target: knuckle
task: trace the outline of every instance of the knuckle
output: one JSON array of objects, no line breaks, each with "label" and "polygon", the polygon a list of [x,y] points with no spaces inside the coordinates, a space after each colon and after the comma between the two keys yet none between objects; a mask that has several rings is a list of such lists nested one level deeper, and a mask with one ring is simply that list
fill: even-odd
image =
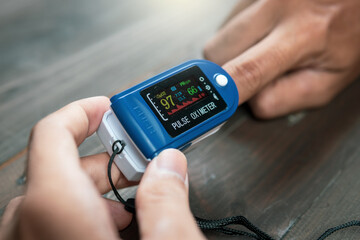
[{"label": "knuckle", "polygon": [[308,40],[312,42],[306,46],[310,46],[312,49],[308,52],[310,52],[312,56],[317,56],[324,53],[325,52],[328,45],[327,33],[328,29],[327,30],[328,27],[324,24],[319,24],[318,28],[316,30],[308,31],[307,36],[308,34]]},{"label": "knuckle", "polygon": [[320,15],[315,17],[312,15],[309,20],[305,21],[301,24],[299,28],[304,35],[297,40],[301,42],[304,49],[308,49],[308,53],[315,56],[324,52],[328,46],[329,37],[329,33],[331,26],[331,17],[327,15]]},{"label": "knuckle", "polygon": [[[73,102],[64,107],[64,109],[70,110],[71,109],[78,117],[77,116],[77,121],[78,121],[80,125],[84,125],[85,126],[89,125],[89,120],[87,116],[87,114],[83,107],[80,105],[78,101],[74,101],[76,102]],[[73,130],[72,127],[72,125],[69,125],[65,124],[64,126],[71,130]]]},{"label": "knuckle", "polygon": [[216,60],[214,52],[214,45],[212,40],[209,40],[205,45],[203,49],[203,55],[205,59],[216,62]]},{"label": "knuckle", "polygon": [[49,116],[46,117],[38,121],[34,126],[31,131],[31,133],[34,133],[39,132],[47,128],[48,128],[49,124],[50,124],[49,117]]},{"label": "knuckle", "polygon": [[44,120],[45,119],[41,119],[40,121],[35,124],[32,128],[30,133],[29,144],[31,146],[37,133],[41,131],[45,126],[46,124]]},{"label": "knuckle", "polygon": [[31,130],[30,134],[29,143],[28,145],[31,146],[36,138],[37,135],[41,135],[41,131],[42,132],[46,131],[46,129],[49,129],[50,122],[48,118],[50,117],[45,117],[36,123]]},{"label": "knuckle", "polygon": [[31,135],[35,134],[37,132],[43,128],[44,126],[44,119],[41,119],[40,121],[35,124],[31,130]]}]

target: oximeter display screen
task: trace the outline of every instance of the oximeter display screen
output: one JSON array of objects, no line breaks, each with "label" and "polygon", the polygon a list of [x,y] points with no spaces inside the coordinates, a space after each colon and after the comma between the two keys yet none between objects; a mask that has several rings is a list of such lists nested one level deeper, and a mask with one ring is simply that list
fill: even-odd
[{"label": "oximeter display screen", "polygon": [[201,83],[196,81],[195,76],[192,76],[187,79],[174,84],[170,87],[166,89],[162,90],[155,94],[156,99],[165,110],[165,115],[170,116],[192,104],[193,104],[202,99],[207,97],[208,95]]},{"label": "oximeter display screen", "polygon": [[213,86],[200,69],[199,67],[195,66],[181,72],[150,87],[141,91],[142,96],[160,121],[170,136],[174,137],[197,125],[227,108],[226,104]]}]

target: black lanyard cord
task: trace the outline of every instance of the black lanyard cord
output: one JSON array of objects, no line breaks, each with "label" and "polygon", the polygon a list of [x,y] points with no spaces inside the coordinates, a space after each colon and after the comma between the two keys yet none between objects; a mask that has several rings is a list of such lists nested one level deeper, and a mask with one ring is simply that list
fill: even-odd
[{"label": "black lanyard cord", "polygon": [[356,220],[354,220],[349,222],[348,222],[329,229],[324,232],[317,240],[323,240],[335,232],[340,230],[343,229],[354,226],[360,226],[360,221]]},{"label": "black lanyard cord", "polygon": [[[234,216],[226,218],[211,220],[195,217],[198,226],[202,231],[211,230],[216,231],[227,235],[238,236],[244,236],[252,238],[258,240],[275,240],[271,236],[264,232],[254,225],[246,218],[243,216]],[[123,151],[125,147],[125,143],[120,140],[116,140],[112,146],[113,153],[110,157],[108,165],[108,176],[109,182],[114,193],[117,199],[123,204],[128,212],[135,213],[135,198],[130,198],[125,200],[121,197],[114,184],[112,180],[111,169],[115,156]],[[356,220],[351,221],[329,229],[322,234],[317,240],[323,240],[335,232],[352,226],[360,226],[360,221]],[[243,231],[228,227],[230,225],[239,225],[247,228],[250,232]]]},{"label": "black lanyard cord", "polygon": [[[248,219],[243,216],[234,216],[226,218],[213,220],[204,219],[197,217],[195,217],[195,218],[200,229],[205,230],[214,230],[228,235],[239,236],[244,236],[251,237],[255,239],[264,240],[274,240],[274,238],[273,238],[267,234],[251,223]],[[252,232],[254,233],[251,233],[247,232],[227,227],[227,226],[231,225],[239,225],[243,226]]]},{"label": "black lanyard cord", "polygon": [[[113,152],[110,158],[108,165],[108,170],[107,168],[109,182],[111,186],[113,192],[118,200],[124,205],[126,210],[131,213],[135,213],[135,200],[134,198],[130,198],[125,201],[120,195],[115,186],[112,180],[111,171],[112,166],[115,156],[123,151],[125,147],[125,143],[119,140],[117,140],[113,143],[112,148]],[[118,146],[119,144],[120,146],[120,147]]]}]

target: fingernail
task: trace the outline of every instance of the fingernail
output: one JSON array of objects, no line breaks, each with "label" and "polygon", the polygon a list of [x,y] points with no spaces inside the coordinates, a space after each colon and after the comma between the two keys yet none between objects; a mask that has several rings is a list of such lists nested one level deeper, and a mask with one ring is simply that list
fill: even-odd
[{"label": "fingernail", "polygon": [[158,169],[164,170],[169,172],[174,173],[180,177],[184,183],[186,178],[187,172],[187,166],[186,159],[183,154],[179,151],[174,149],[167,149],[160,153],[158,157],[156,159],[156,164]]}]

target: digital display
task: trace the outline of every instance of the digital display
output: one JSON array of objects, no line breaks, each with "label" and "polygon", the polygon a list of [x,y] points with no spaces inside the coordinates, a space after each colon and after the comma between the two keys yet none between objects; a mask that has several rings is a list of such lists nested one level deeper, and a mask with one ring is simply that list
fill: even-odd
[{"label": "digital display", "polygon": [[165,109],[165,113],[167,117],[172,115],[178,112],[202,99],[206,98],[209,95],[204,90],[202,84],[196,81],[194,76],[192,76],[185,80],[176,83],[166,89],[162,90],[155,95],[156,102],[159,102],[161,106]]},{"label": "digital display", "polygon": [[213,86],[200,69],[199,67],[195,66],[187,69],[146,89],[141,91],[142,96],[169,134],[174,137],[180,134],[204,121],[222,111],[227,107],[224,101]]}]

